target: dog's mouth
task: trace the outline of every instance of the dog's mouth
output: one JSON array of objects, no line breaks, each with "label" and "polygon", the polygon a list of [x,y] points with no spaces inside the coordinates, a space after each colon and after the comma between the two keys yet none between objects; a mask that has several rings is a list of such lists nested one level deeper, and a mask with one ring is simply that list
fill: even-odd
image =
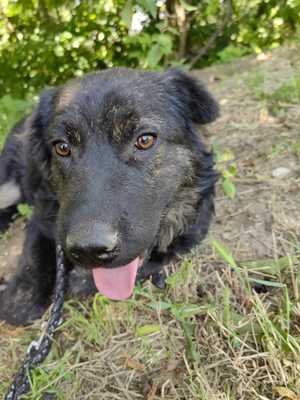
[{"label": "dog's mouth", "polygon": [[93,269],[93,274],[94,282],[96,286],[100,293],[111,299],[116,300],[123,300],[128,298],[132,295],[135,284],[137,274],[138,270],[142,265],[144,260],[141,256],[134,259],[134,260],[127,264],[119,267],[113,268],[105,268],[100,266]]}]

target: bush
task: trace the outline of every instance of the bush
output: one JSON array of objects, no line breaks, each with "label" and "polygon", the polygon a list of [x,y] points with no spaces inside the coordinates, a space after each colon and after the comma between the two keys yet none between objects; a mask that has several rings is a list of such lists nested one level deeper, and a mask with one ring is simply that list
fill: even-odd
[{"label": "bush", "polygon": [[32,106],[32,102],[13,98],[9,95],[4,95],[0,100],[0,149],[2,148],[7,134],[13,125],[20,118],[27,112],[29,112]]},{"label": "bush", "polygon": [[74,76],[80,76],[88,71],[115,66],[124,66],[157,69],[172,65],[183,65],[197,67],[210,64],[216,61],[226,61],[235,57],[265,48],[276,47],[299,30],[300,0],[279,1],[275,0],[202,0],[117,0],[16,0],[12,1],[0,0],[0,93],[9,93],[15,97],[24,98],[46,86],[57,85]]}]

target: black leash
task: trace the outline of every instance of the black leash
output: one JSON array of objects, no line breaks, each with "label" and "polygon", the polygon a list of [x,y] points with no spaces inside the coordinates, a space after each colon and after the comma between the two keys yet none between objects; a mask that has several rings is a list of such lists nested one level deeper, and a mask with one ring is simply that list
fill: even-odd
[{"label": "black leash", "polygon": [[64,254],[61,246],[57,244],[56,253],[56,261],[57,265],[56,278],[56,282],[54,300],[49,321],[48,320],[47,328],[38,341],[33,341],[30,345],[27,351],[27,354],[23,363],[15,377],[5,397],[5,400],[18,400],[20,396],[29,392],[30,390],[30,378],[32,370],[37,366],[43,362],[49,353],[53,342],[53,338],[55,331],[62,321],[62,311],[63,307],[66,283],[66,271],[64,263]]}]

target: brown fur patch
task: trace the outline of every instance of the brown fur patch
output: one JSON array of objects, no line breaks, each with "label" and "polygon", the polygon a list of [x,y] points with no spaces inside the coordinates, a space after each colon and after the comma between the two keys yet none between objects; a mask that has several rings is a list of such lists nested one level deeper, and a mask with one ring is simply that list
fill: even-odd
[{"label": "brown fur patch", "polygon": [[16,138],[16,139],[24,145],[28,140],[30,136],[32,128],[31,125],[35,114],[34,113],[29,116],[28,116],[24,122],[22,131],[17,133]]},{"label": "brown fur patch", "polygon": [[79,91],[81,86],[79,82],[73,82],[72,84],[64,87],[61,92],[58,99],[57,108],[58,111],[70,105],[75,98]]}]

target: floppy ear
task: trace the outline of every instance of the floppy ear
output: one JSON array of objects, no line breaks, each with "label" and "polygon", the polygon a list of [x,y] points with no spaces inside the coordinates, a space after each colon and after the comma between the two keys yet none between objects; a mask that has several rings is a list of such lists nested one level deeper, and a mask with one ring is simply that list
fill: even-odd
[{"label": "floppy ear", "polygon": [[165,73],[165,78],[169,85],[173,86],[172,94],[176,96],[184,108],[184,112],[194,123],[201,124],[209,123],[215,120],[219,114],[219,107],[217,103],[210,93],[206,89],[203,84],[180,70],[176,69],[171,69]]},{"label": "floppy ear", "polygon": [[30,136],[28,144],[28,149],[29,165],[28,167],[33,191],[38,189],[39,186],[42,179],[48,179],[50,175],[50,165],[51,153],[46,136],[46,131],[50,123],[53,114],[55,95],[58,89],[48,89],[42,93],[37,106],[30,117],[28,122],[30,131]]},{"label": "floppy ear", "polygon": [[57,88],[52,88],[44,91],[41,95],[37,106],[32,116],[32,129],[42,130],[46,128],[49,124],[52,115],[54,104],[54,100],[57,92]]}]

